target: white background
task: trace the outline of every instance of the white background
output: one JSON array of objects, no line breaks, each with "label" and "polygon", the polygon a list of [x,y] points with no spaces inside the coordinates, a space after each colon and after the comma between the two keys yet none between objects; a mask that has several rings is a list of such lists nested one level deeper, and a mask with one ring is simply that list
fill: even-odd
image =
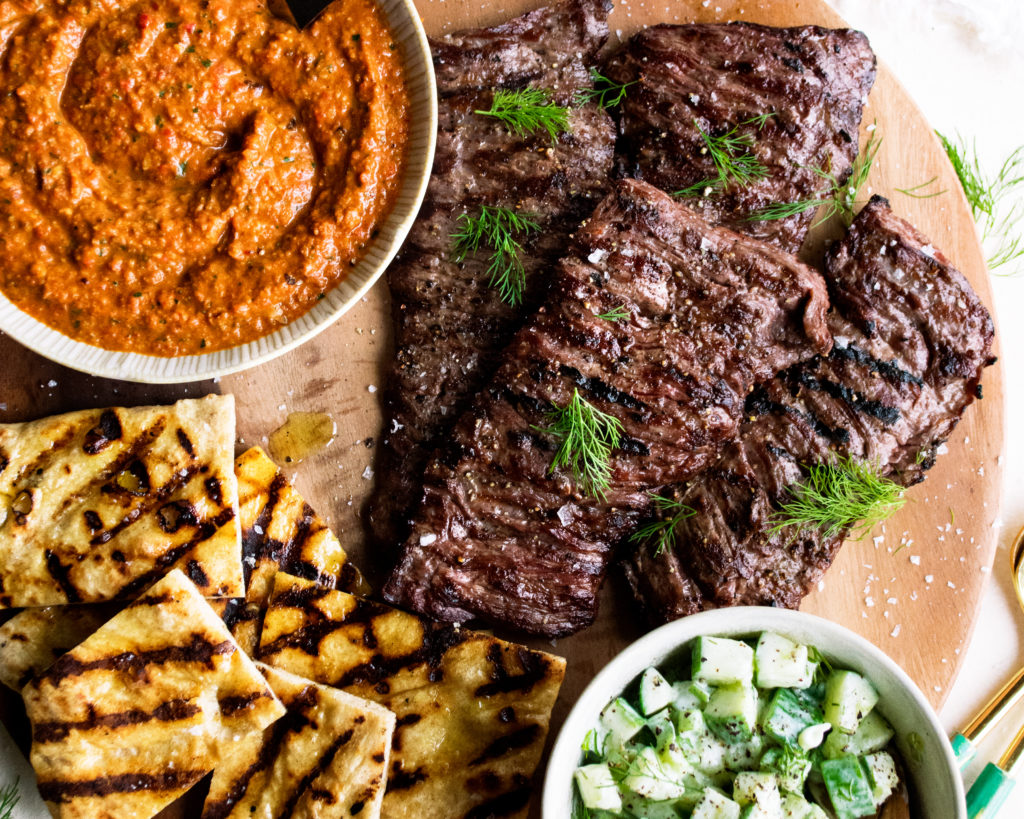
[{"label": "white background", "polygon": [[[834,6],[852,25],[866,32],[880,58],[889,64],[938,130],[948,134],[958,133],[975,143],[983,164],[993,172],[1010,152],[1024,143],[1024,0],[832,0]],[[1024,614],[1018,608],[1010,581],[1008,548],[1014,534],[1024,525],[1024,419],[1024,377],[1024,345],[1024,260],[1018,276],[996,276],[993,281],[1007,396],[1007,433],[1004,460],[1006,480],[1002,511],[1003,530],[992,581],[984,598],[981,615],[960,676],[941,717],[950,731],[962,726],[1015,669],[1024,663]],[[981,758],[996,758],[1017,727],[1024,724],[1024,702],[982,747]],[[13,819],[36,819],[48,815],[34,788],[22,787],[22,801]],[[1024,783],[1003,809],[1002,819],[1024,818]],[[7,738],[0,727],[0,760],[20,757],[20,753],[3,749]],[[28,768],[17,771],[0,771],[0,784],[13,773],[21,774],[23,784],[33,781]]]},{"label": "white background", "polygon": [[[854,26],[867,33],[877,54],[906,86],[934,127],[947,135],[957,132],[975,144],[983,165],[992,173],[1013,150],[1024,143],[1024,2],[1014,0],[830,0],[836,9]],[[1024,522],[1024,265],[1021,259],[1016,276],[996,275],[993,280],[1000,349],[1006,384],[1006,439],[1004,451],[1005,484],[1001,515],[1003,524],[991,582],[984,597],[980,618],[962,670],[941,716],[950,733],[962,726],[1020,665],[1024,665],[1024,614],[1018,609],[1010,578],[1009,546]],[[981,747],[981,760],[968,771],[968,783],[986,759],[997,759],[1019,726],[1024,725],[1024,702]],[[1024,818],[1024,782],[1001,811],[1001,819]]]}]

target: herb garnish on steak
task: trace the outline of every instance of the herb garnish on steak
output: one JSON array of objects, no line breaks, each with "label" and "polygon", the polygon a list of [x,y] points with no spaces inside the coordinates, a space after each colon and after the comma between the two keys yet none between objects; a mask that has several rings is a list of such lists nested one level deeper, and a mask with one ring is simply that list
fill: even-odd
[{"label": "herb garnish on steak", "polygon": [[886,201],[876,196],[862,211],[845,239],[830,251],[825,274],[834,308],[828,319],[835,341],[831,354],[796,365],[749,395],[740,440],[728,445],[721,460],[682,491],[679,500],[698,512],[677,525],[674,549],[659,555],[651,544],[641,546],[625,567],[628,580],[653,621],[667,621],[707,608],[730,605],[771,604],[795,608],[828,568],[849,528],[832,535],[821,530],[789,527],[775,532],[777,510],[791,495],[791,488],[805,481],[807,465],[827,462],[838,456],[869,463],[903,487],[919,482],[966,408],[980,392],[981,370],[992,362],[993,325],[988,312],[962,275],[914,228],[891,212]]},{"label": "herb garnish on steak", "polygon": [[[709,220],[773,242],[794,253],[802,243],[813,216],[808,211],[777,222],[750,222],[747,217],[773,203],[819,198],[828,193],[828,184],[811,169],[825,169],[841,181],[848,175],[857,150],[857,137],[863,104],[875,79],[875,58],[863,33],[810,26],[785,29],[745,23],[662,25],[642,30],[609,60],[603,72],[616,83],[634,82],[620,107],[620,137],[616,152],[620,173],[647,181],[670,193],[687,189],[697,194],[691,201]],[[706,183],[721,178],[702,134],[717,138],[733,129],[750,142],[749,155],[767,173],[744,184],[714,185],[705,196]],[[760,127],[747,121],[772,113]]]},{"label": "herb garnish on steak", "polygon": [[[407,512],[420,495],[424,467],[440,433],[448,430],[497,368],[501,350],[542,296],[548,282],[547,270],[563,253],[569,234],[607,191],[615,130],[606,112],[595,104],[572,106],[577,95],[591,87],[590,69],[608,35],[606,19],[611,6],[606,0],[568,0],[530,13],[493,28],[453,34],[432,42],[439,95],[439,126],[436,156],[425,202],[397,261],[387,271],[395,330],[396,357],[384,397],[385,427],[376,469],[377,484],[369,519],[377,542],[390,555],[405,537]],[[552,104],[569,107],[568,130],[553,143],[546,129],[522,137],[510,132],[502,120],[474,112],[491,108],[496,91],[520,91],[525,87],[541,89]],[[490,268],[495,259],[490,244],[460,259],[453,237],[485,207],[509,209],[539,227],[512,236],[521,246],[511,267]],[[499,285],[506,279],[515,283],[506,304]]]},{"label": "herb garnish on steak", "polygon": [[[596,612],[596,595],[615,545],[650,513],[652,489],[688,479],[717,458],[722,444],[737,433],[745,397],[754,384],[799,361],[829,350],[831,340],[824,323],[827,301],[821,276],[775,247],[712,225],[648,184],[631,180],[619,183],[577,235],[554,277],[547,301],[506,349],[502,366],[460,420],[426,470],[424,494],[399,562],[383,593],[388,600],[440,619],[460,621],[476,617],[546,635],[566,635],[592,622]],[[600,498],[587,495],[565,469],[549,474],[559,439],[541,431],[553,404],[564,408],[576,393],[621,423],[618,446],[611,454],[609,482]],[[622,305],[630,318],[612,323],[596,314]]]}]

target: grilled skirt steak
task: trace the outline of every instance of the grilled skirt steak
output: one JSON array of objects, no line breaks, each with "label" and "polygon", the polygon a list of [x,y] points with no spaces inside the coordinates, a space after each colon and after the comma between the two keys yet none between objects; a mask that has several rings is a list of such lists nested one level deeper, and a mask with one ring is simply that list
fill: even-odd
[{"label": "grilled skirt steak", "polygon": [[[827,195],[830,185],[813,168],[832,172],[839,181],[847,178],[858,150],[857,140],[863,105],[874,82],[876,61],[865,36],[859,32],[810,26],[785,29],[745,23],[662,25],[642,30],[609,59],[605,72],[615,82],[632,83],[621,106],[617,162],[621,174],[648,181],[670,194],[697,185],[697,195],[689,201],[711,221],[778,244],[792,253],[799,250],[813,217],[812,210],[780,221],[750,221],[751,214],[773,203],[788,203]],[[707,187],[699,184],[718,175],[699,129],[718,137],[737,127],[736,136],[751,141],[751,152],[767,170],[767,175],[746,187],[730,186],[701,195]],[[748,120],[774,112],[761,126]]]},{"label": "grilled skirt steak", "polygon": [[[385,422],[377,466],[377,487],[369,511],[370,527],[383,553],[392,556],[408,531],[407,514],[419,495],[425,466],[440,431],[446,431],[497,367],[498,354],[543,294],[548,277],[536,273],[552,265],[565,249],[569,234],[608,191],[615,130],[608,115],[594,104],[570,108],[571,131],[552,143],[545,132],[521,139],[496,120],[473,112],[491,107],[494,89],[547,88],[557,104],[570,105],[579,90],[590,87],[589,70],[608,35],[606,0],[566,0],[493,28],[450,35],[432,43],[440,100],[436,155],[425,202],[396,262],[386,272],[392,300],[396,355],[384,396]],[[460,229],[460,215],[477,216],[484,205],[511,208],[535,221],[541,229],[520,239],[527,286],[524,303],[513,308],[489,284],[490,251],[482,251],[456,263],[452,235]]]},{"label": "grilled skirt steak", "polygon": [[[614,546],[650,511],[650,490],[689,478],[718,457],[722,443],[736,435],[745,396],[755,383],[817,353],[827,353],[832,342],[825,326],[827,299],[820,275],[777,248],[712,225],[652,186],[632,180],[620,182],[579,232],[556,273],[546,303],[514,337],[493,380],[479,392],[428,466],[424,494],[398,564],[383,593],[387,600],[442,620],[461,621],[476,617],[549,636],[569,634],[591,623],[596,613],[596,597]],[[547,430],[553,405],[565,407],[576,391],[598,409],[622,421],[622,441],[611,457],[611,480],[604,497],[586,496],[567,471],[550,469],[558,441]],[[597,316],[616,307],[630,317],[615,322]]]},{"label": "grilled skirt steak", "polygon": [[825,272],[834,309],[828,321],[836,343],[829,355],[798,364],[749,395],[741,437],[727,447],[721,461],[683,489],[679,498],[697,513],[676,528],[676,548],[659,556],[652,545],[642,546],[624,567],[631,586],[653,622],[669,621],[714,606],[768,604],[796,608],[831,563],[846,533],[828,539],[818,532],[784,530],[772,535],[773,515],[793,484],[804,479],[806,465],[822,462],[838,454],[877,463],[886,475],[906,487],[920,481],[934,462],[936,449],[951,433],[965,409],[978,394],[982,369],[992,362],[993,326],[990,315],[962,275],[909,224],[893,214],[885,200],[877,197],[859,214],[846,238],[830,251]]}]

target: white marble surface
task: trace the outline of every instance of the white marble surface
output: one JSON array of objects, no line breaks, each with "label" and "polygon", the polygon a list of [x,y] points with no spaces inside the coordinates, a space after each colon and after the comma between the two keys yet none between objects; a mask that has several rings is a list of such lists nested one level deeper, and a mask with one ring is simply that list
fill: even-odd
[{"label": "white marble surface", "polygon": [[[1024,70],[1024,3],[1016,0],[830,0],[836,9],[853,25],[867,33],[877,54],[892,68],[937,130],[950,134],[957,132],[975,143],[983,165],[993,172],[1008,154],[1024,142],[1024,109],[1021,105]],[[1024,407],[1024,260],[1020,261],[1017,276],[993,276],[1000,349],[1006,384],[1007,434],[1004,451],[1005,483],[1001,515],[1003,526],[993,576],[983,600],[981,614],[960,675],[940,716],[950,732],[962,726],[1024,661],[1024,614],[1017,607],[1009,572],[1009,545],[1024,522],[1024,428],[1019,421]],[[1024,720],[1023,702],[1001,727],[983,743],[980,758],[996,759]],[[1024,818],[1024,782],[1001,812],[1002,819]],[[968,771],[969,782],[980,768],[981,761]]]},{"label": "white marble surface", "polygon": [[[832,0],[833,5],[851,24],[867,32],[878,55],[891,66],[935,127],[946,134],[957,133],[975,142],[983,164],[993,171],[1013,149],[1024,142],[1024,0]],[[1007,396],[1006,480],[1002,511],[1003,530],[993,578],[984,598],[980,618],[962,670],[941,716],[950,732],[963,725],[1015,669],[1024,664],[1024,614],[1018,609],[1010,581],[1008,548],[1013,536],[1024,523],[1024,425],[1014,422],[1024,409],[1024,261],[1019,275],[993,277]],[[48,815],[34,788],[31,770],[25,766],[16,771],[3,770],[0,782],[17,773],[22,779],[22,800],[12,819],[35,819]],[[1004,725],[983,744],[981,758],[997,757],[1018,725],[1024,725],[1024,702]],[[1024,783],[1001,812],[1002,819],[1024,818]],[[22,756],[5,748],[8,738],[0,726],[0,760],[18,759]]]}]

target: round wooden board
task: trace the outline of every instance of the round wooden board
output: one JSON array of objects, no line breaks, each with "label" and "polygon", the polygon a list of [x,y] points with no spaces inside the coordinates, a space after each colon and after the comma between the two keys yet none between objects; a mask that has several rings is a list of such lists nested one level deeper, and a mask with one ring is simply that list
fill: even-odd
[{"label": "round wooden board", "polygon": [[[820,591],[809,597],[802,608],[840,622],[867,637],[902,665],[937,706],[944,700],[962,657],[991,567],[996,541],[1003,433],[1003,384],[999,364],[986,370],[983,400],[971,407],[926,482],[910,490],[908,505],[872,538],[846,544]],[[0,336],[0,421],[16,421],[84,407],[165,402],[213,391],[234,393],[237,399],[239,447],[260,443],[294,411],[328,411],[337,422],[338,436],[326,450],[289,470],[302,494],[330,520],[350,555],[380,584],[365,548],[360,513],[373,485],[374,445],[381,421],[378,399],[390,354],[390,319],[386,287],[381,281],[356,308],[314,340],[278,360],[217,382],[157,387],[94,379],[52,364]],[[963,271],[984,302],[991,305],[992,292],[970,212],[951,168],[924,117],[889,71],[882,65],[865,114],[865,126],[874,122],[883,141],[868,184],[871,192],[889,196],[896,212],[912,221]],[[745,20],[775,25],[819,24],[840,27],[844,22],[821,0],[748,3],[692,0],[622,2],[611,15],[612,45],[646,25],[662,22]],[[643,631],[642,623],[617,577],[604,588],[600,620],[589,630],[556,643],[532,641],[532,645],[567,656],[569,669],[552,724],[553,736],[580,691],[609,659]],[[433,35],[470,26],[494,24],[540,4],[538,0],[515,0],[491,5],[472,0],[416,0],[428,32]],[[946,190],[941,196],[921,200],[898,192],[935,177],[938,181],[929,190]],[[805,255],[815,261],[827,236],[813,236]]]}]

